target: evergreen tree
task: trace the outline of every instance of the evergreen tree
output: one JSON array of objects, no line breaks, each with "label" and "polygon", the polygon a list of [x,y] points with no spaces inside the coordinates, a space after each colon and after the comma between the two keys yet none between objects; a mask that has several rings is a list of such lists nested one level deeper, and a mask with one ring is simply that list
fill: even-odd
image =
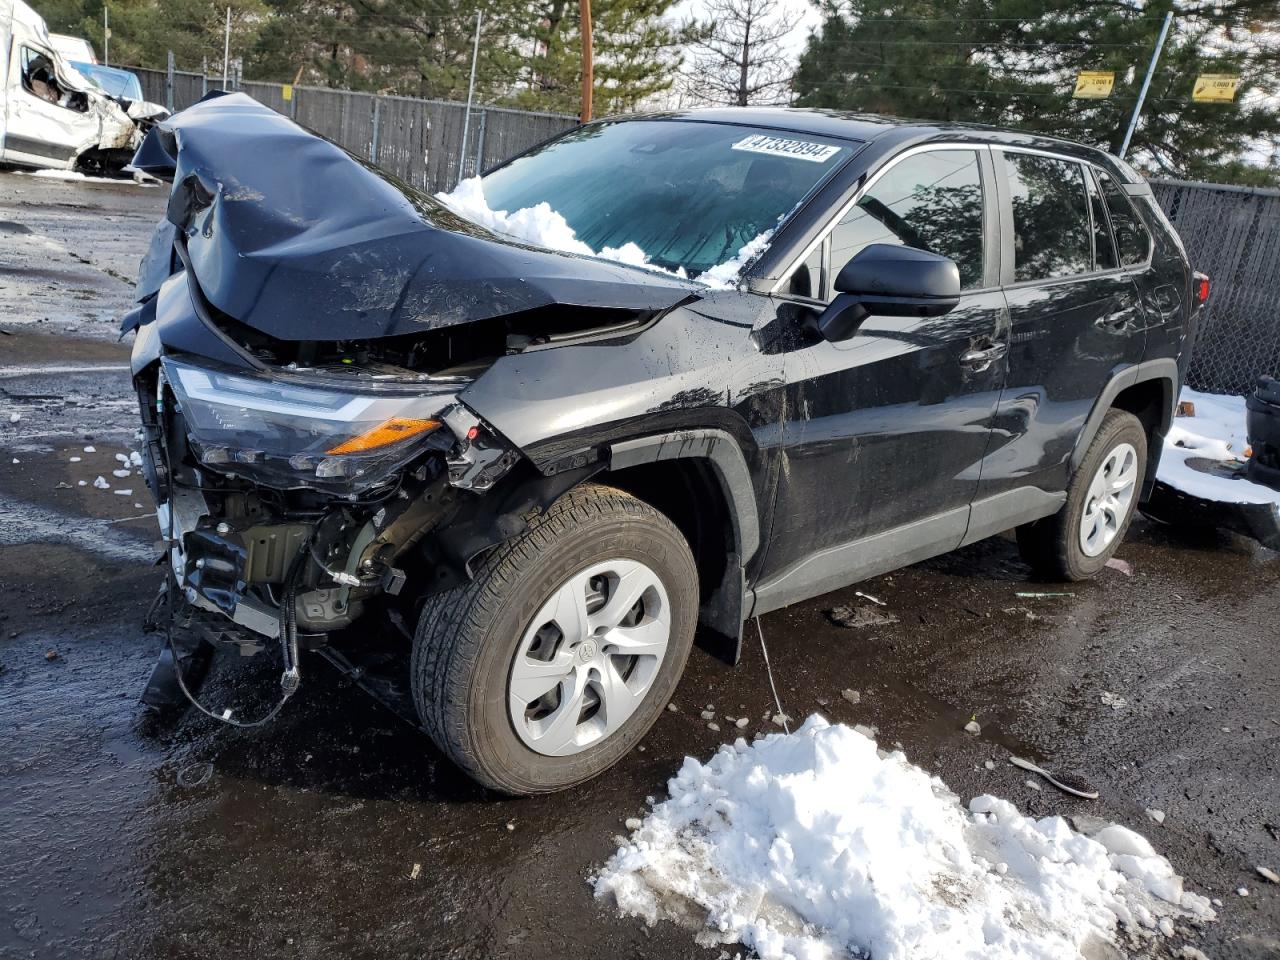
[{"label": "evergreen tree", "polygon": [[[595,114],[600,115],[628,111],[674,85],[680,61],[680,49],[693,34],[693,28],[676,26],[665,18],[677,0],[595,0],[592,4]],[[528,61],[509,100],[514,104],[532,109],[578,112],[580,102],[581,66],[581,41],[579,5],[575,0],[535,0],[516,44]]]},{"label": "evergreen tree", "polygon": [[742,106],[785,103],[789,99],[792,67],[781,43],[794,27],[783,20],[778,0],[707,0],[704,7],[706,20],[699,35],[693,39],[685,84],[686,90],[694,102]]},{"label": "evergreen tree", "polygon": [[[1137,5],[1109,0],[959,0],[945,5],[929,0],[905,0],[889,5],[871,0],[828,0],[823,23],[801,56],[794,87],[800,104],[950,121],[965,120],[1009,126],[1067,137],[1118,151],[1170,0]],[[1176,15],[1130,148],[1130,158],[1148,170],[1195,179],[1276,180],[1280,173],[1257,162],[1280,141],[1277,66],[1280,62],[1280,7],[1272,0],[1230,0],[1216,5],[1180,1],[1171,5]],[[1242,81],[1234,104],[1193,104],[1190,90],[1200,73],[1238,73]],[[1074,99],[1071,94],[1079,70],[1114,71],[1116,88],[1107,100]]]},{"label": "evergreen tree", "polygon": [[[165,69],[169,50],[173,52],[179,69],[196,71],[206,62],[211,75],[222,72],[226,10],[231,7],[231,58],[246,57],[256,41],[268,11],[261,0],[113,0],[110,5],[110,63]],[[100,58],[103,53],[103,0],[58,0],[54,3],[41,3],[39,9],[52,31],[84,37],[92,43]]]}]

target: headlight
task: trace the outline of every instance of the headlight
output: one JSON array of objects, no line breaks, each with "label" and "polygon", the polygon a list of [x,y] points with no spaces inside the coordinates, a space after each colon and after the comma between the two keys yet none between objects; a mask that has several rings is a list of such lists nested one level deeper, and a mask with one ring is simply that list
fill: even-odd
[{"label": "headlight", "polygon": [[202,463],[219,472],[251,477],[272,486],[320,488],[352,493],[372,485],[431,445],[449,447],[454,439],[447,431],[436,432],[441,423],[436,417],[452,401],[452,393],[417,385],[410,387],[383,384],[351,386],[331,381],[315,386],[295,376],[233,373],[165,358],[162,367],[183,414],[192,448]]}]

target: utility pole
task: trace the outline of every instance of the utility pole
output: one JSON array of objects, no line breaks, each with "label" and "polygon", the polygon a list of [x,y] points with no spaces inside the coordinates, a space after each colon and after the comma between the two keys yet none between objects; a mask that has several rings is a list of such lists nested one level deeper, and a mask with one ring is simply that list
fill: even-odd
[{"label": "utility pole", "polygon": [[1165,16],[1159,36],[1145,77],[1118,155],[1123,160],[1129,146],[1155,70],[1167,37],[1172,18],[1174,12],[1168,11]]},{"label": "utility pole", "polygon": [[473,46],[473,54],[470,75],[468,95],[463,128],[459,162],[459,183],[465,176],[465,164],[467,153],[467,145],[477,67],[482,18],[482,11],[477,10],[476,17],[476,25]]},{"label": "utility pole", "polygon": [[590,0],[580,0],[580,27],[582,50],[582,86],[580,119],[583,124],[589,122],[592,117],[593,65],[593,48]]},{"label": "utility pole", "polygon": [[104,32],[103,37],[103,64],[109,67],[109,47],[110,33],[108,7],[104,2],[103,11]]},{"label": "utility pole", "polygon": [[229,64],[229,47],[230,29],[231,9],[228,5],[226,12],[224,39],[223,77],[222,86],[223,91],[227,91]]}]

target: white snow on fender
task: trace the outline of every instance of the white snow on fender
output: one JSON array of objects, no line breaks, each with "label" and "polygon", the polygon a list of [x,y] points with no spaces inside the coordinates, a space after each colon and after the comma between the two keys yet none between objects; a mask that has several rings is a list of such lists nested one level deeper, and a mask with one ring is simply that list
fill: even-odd
[{"label": "white snow on fender", "polygon": [[656,807],[593,880],[596,897],[613,899],[623,914],[693,923],[702,943],[742,943],[766,960],[869,956],[875,960],[916,960],[927,956],[974,960],[1064,960],[1095,955],[1100,943],[1158,938],[1164,918],[1215,919],[1207,899],[1183,891],[1183,879],[1136,833],[1113,824],[1092,837],[1074,831],[1062,817],[1026,818],[1007,800],[977,796],[966,810],[940,779],[909,763],[901,752],[882,753],[868,736],[813,715],[798,731],[722,747],[705,765],[689,757],[669,786],[671,798]]},{"label": "white snow on fender", "polygon": [[1189,465],[1187,461],[1198,458],[1226,463],[1242,463],[1247,445],[1246,409],[1245,398],[1203,393],[1183,387],[1179,399],[1194,404],[1195,416],[1175,417],[1165,441],[1157,478],[1175,489],[1202,499],[1237,504],[1272,504],[1280,507],[1280,492],[1242,477],[1236,478],[1200,471]]}]

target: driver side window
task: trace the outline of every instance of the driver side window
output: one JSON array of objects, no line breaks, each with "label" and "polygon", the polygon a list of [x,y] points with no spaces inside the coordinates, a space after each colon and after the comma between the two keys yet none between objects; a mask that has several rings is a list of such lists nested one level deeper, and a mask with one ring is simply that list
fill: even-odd
[{"label": "driver side window", "polygon": [[24,88],[35,96],[54,104],[59,102],[61,93],[52,61],[46,53],[23,45],[21,53],[22,81]]},{"label": "driver side window", "polygon": [[900,244],[950,257],[958,265],[962,288],[971,289],[983,286],[983,188],[977,152],[969,150],[938,150],[911,156],[895,164],[869,188],[835,228],[831,236],[830,264],[834,274],[864,247],[874,243]]}]

